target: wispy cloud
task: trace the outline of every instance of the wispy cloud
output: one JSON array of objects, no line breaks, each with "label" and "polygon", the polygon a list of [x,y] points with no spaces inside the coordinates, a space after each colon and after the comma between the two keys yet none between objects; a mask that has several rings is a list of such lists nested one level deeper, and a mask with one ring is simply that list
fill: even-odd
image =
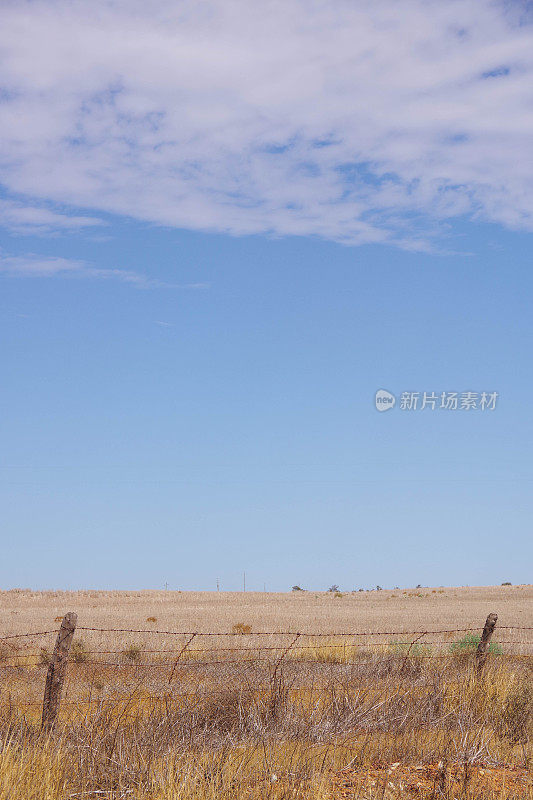
[{"label": "wispy cloud", "polygon": [[491,0],[381,0],[319,0],[267,0],[261,4],[240,0],[153,0],[94,0],[6,0],[0,10],[0,45],[4,57],[0,96],[1,162],[7,190],[46,201],[118,213],[164,225],[231,232],[316,235],[350,243],[391,242],[413,249],[425,249],[443,221],[459,215],[498,222],[512,228],[533,229],[533,153],[529,136],[532,128],[533,32],[525,4]]},{"label": "wispy cloud", "polygon": [[22,278],[43,278],[62,277],[104,279],[112,279],[131,284],[138,288],[156,288],[189,289],[209,288],[209,283],[189,283],[179,284],[155,279],[134,271],[116,268],[97,268],[83,261],[57,257],[41,256],[34,254],[19,256],[4,255],[0,254],[0,275]]},{"label": "wispy cloud", "polygon": [[88,216],[72,215],[61,213],[43,206],[38,206],[11,199],[0,199],[0,224],[16,233],[25,234],[52,234],[57,232],[74,231],[88,227],[100,226],[104,224],[103,220]]}]

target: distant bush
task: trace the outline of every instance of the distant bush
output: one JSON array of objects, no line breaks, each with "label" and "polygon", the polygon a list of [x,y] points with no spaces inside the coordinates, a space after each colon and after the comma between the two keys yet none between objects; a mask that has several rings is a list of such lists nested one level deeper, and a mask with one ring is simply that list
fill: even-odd
[{"label": "distant bush", "polygon": [[147,617],[146,621],[150,623],[155,623],[157,622],[157,618],[154,616],[151,616]]},{"label": "distant bush", "polygon": [[343,596],[344,596],[342,592],[337,591],[334,595],[335,598],[343,598]]},{"label": "distant bush", "polygon": [[295,585],[291,587],[293,592],[303,591],[303,590],[299,585]]},{"label": "distant bush", "polygon": [[70,655],[72,659],[75,663],[86,663],[89,659],[89,655],[85,644],[83,640],[79,639],[74,641],[70,651]]},{"label": "distant bush", "polygon": [[331,593],[335,593],[339,592],[339,586],[335,584],[328,588],[330,589],[326,590]]},{"label": "distant bush", "polygon": [[232,628],[232,634],[238,634],[243,635],[252,633],[252,626],[241,622],[233,625]]},{"label": "distant bush", "polygon": [[140,645],[132,643],[123,650],[121,654],[123,661],[129,661],[134,663],[139,661],[142,651],[142,649]]},{"label": "distant bush", "polygon": [[504,582],[500,585],[505,586],[512,586],[512,583],[510,582]]}]

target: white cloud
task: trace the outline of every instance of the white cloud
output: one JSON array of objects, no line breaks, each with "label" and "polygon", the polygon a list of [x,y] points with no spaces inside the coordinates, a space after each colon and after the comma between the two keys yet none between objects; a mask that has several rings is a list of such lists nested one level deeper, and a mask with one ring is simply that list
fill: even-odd
[{"label": "white cloud", "polygon": [[424,249],[441,221],[459,215],[494,221],[513,228],[533,229],[533,159],[530,136],[533,125],[533,27],[520,16],[526,5],[482,0],[268,0],[259,4],[241,0],[154,0],[151,4],[134,0],[5,0],[0,10],[0,46],[3,56],[0,96],[0,159],[4,184],[10,192],[58,203],[122,214],[163,225],[242,233],[311,234],[353,243],[392,241],[407,247]]},{"label": "white cloud", "polygon": [[78,275],[83,274],[85,270],[84,262],[58,257],[45,257],[32,254],[25,256],[4,256],[0,255],[0,274],[16,277],[49,277],[58,275],[73,274]]},{"label": "white cloud", "polygon": [[95,267],[83,261],[58,257],[29,254],[18,256],[4,255],[0,254],[0,275],[23,278],[34,277],[42,278],[61,277],[113,279],[128,283],[138,288],[161,288],[188,289],[209,288],[209,283],[198,283],[178,284],[151,278],[131,270],[115,268],[101,268]]},{"label": "white cloud", "polygon": [[0,200],[0,225],[5,226],[15,233],[26,234],[49,234],[61,231],[72,231],[87,227],[98,226],[104,224],[102,220],[92,217],[66,214],[41,206],[37,206],[10,199]]}]

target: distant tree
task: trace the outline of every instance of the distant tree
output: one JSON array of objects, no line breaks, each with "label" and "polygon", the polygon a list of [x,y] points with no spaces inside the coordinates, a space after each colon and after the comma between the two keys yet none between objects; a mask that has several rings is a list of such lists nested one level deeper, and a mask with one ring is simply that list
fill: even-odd
[{"label": "distant tree", "polygon": [[376,588],[377,591],[381,591],[382,589],[383,588],[379,585],[377,585]]},{"label": "distant tree", "polygon": [[299,585],[296,585],[292,586],[292,591],[295,592],[299,591],[303,591],[301,587]]},{"label": "distant tree", "polygon": [[512,583],[510,582],[504,582],[500,585],[505,586],[512,586]]},{"label": "distant tree", "polygon": [[334,593],[339,592],[339,586],[335,584],[328,589],[328,592]]},{"label": "distant tree", "polygon": [[415,587],[418,589],[422,588],[422,586],[423,585],[419,584]]}]

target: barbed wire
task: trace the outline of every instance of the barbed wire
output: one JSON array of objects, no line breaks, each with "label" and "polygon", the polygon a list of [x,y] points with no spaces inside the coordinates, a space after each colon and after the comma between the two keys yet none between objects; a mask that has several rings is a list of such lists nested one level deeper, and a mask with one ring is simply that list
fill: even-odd
[{"label": "barbed wire", "polygon": [[0,637],[0,641],[8,640],[9,639],[34,637],[48,635],[54,633],[58,633],[59,629],[58,628],[50,630],[38,632],[30,633],[13,634]]},{"label": "barbed wire", "polygon": [[[246,632],[234,631],[229,632],[199,631],[175,631],[152,629],[101,628],[97,627],[77,626],[76,630],[81,631],[107,633],[135,633],[156,635],[213,637],[244,636],[293,636],[297,635],[305,637],[316,638],[324,637],[375,636],[444,634],[480,631],[480,626],[449,629],[407,631],[403,630],[389,631],[312,632],[298,631],[250,631]],[[59,633],[59,627],[43,631],[4,635],[0,637],[0,642],[11,639],[28,638]],[[517,630],[532,631],[533,627],[519,626],[510,626],[498,625],[498,630]]]},{"label": "barbed wire", "polygon": [[[84,662],[71,661],[71,666],[80,669],[88,669],[96,667],[113,668],[117,670],[138,669],[168,669],[174,667],[175,661],[153,662],[92,660]],[[178,668],[197,669],[210,666],[243,665],[249,664],[253,665],[264,663],[275,665],[274,660],[264,657],[255,657],[253,658],[184,661],[179,662]],[[284,662],[299,665],[305,664],[320,666],[346,666],[360,663],[366,659],[345,660],[306,658],[295,657]],[[430,654],[423,653],[409,654],[408,658],[413,661],[431,659],[445,659],[452,660],[457,657],[474,655],[474,650],[455,653],[454,652]],[[493,653],[488,655],[498,658],[521,659],[533,659],[533,653]],[[0,664],[0,670],[21,670],[27,665],[13,664]],[[406,653],[389,653],[382,656],[391,659],[405,660]],[[38,662],[28,666],[35,667],[40,666],[44,668],[47,664]],[[367,660],[379,654],[366,653]]]},{"label": "barbed wire", "polygon": [[[225,647],[203,648],[187,648],[186,653],[238,652],[276,651],[284,649],[285,645],[269,646],[263,646],[259,645],[255,647]],[[408,642],[365,642],[363,646],[382,647],[394,647],[403,646],[409,644]],[[420,646],[452,646],[461,642],[440,641],[430,640],[420,640]],[[95,651],[89,650],[83,650],[83,655],[89,655],[120,654],[124,653],[124,649],[119,650],[99,650]],[[337,643],[323,644],[319,646],[321,650],[326,649],[336,649],[353,646],[342,641]],[[533,645],[533,641],[519,640],[497,640],[497,644],[502,645],[512,644],[517,645]],[[183,652],[180,650],[166,649],[157,650],[147,649],[143,648],[141,652],[149,654],[170,653],[178,653]],[[312,645],[298,645],[294,644],[290,650],[306,650],[311,649]]]},{"label": "barbed wire", "polygon": [[[190,664],[190,657],[195,658],[197,654],[252,653],[256,654],[252,660],[258,661],[263,653],[278,653],[282,651],[281,660],[291,651],[311,651],[315,645],[311,642],[297,644],[298,639],[342,639],[345,641],[317,642],[318,654],[312,661],[321,661],[320,652],[324,650],[337,651],[360,647],[349,640],[365,637],[360,646],[365,648],[400,648],[409,645],[415,648],[415,657],[442,657],[445,653],[429,654],[421,652],[419,648],[430,647],[448,648],[453,655],[463,650],[467,653],[475,647],[473,642],[427,639],[423,637],[479,632],[480,628],[467,627],[430,630],[360,631],[327,633],[323,632],[263,631],[236,632],[166,631],[147,629],[103,628],[79,626],[77,631],[108,633],[153,634],[187,637],[187,642],[178,649],[168,648],[148,649],[132,642],[129,646],[138,648],[139,654],[148,655],[172,654],[178,657],[172,662],[150,662],[141,666],[160,667],[172,665],[176,668],[179,662]],[[88,664],[107,666],[129,666],[127,646],[121,649],[99,649],[85,650],[83,640],[79,640],[81,647],[79,654],[70,654],[69,661],[79,665],[87,659]],[[284,637],[293,636],[293,642],[287,647],[286,643],[244,646],[239,645],[189,648],[194,638],[211,637]],[[0,659],[0,667],[47,666],[50,657],[46,648],[41,648],[41,653],[5,653]],[[35,638],[59,632],[57,628],[48,630],[28,633],[12,634],[0,637],[0,641]],[[533,646],[533,642],[523,639],[505,639],[494,643],[500,646]],[[413,642],[401,641],[382,642],[373,639],[384,636],[407,637],[418,636]],[[498,626],[498,630],[513,631],[531,631],[533,628],[526,626]],[[123,656],[121,664],[108,660],[93,660],[90,656],[107,656]],[[199,660],[194,664],[233,663],[227,659],[218,659],[214,661]],[[4,664],[7,660],[24,662],[20,664]],[[132,657],[130,665],[142,665]],[[360,655],[372,655],[361,650]],[[243,663],[247,659],[238,659],[238,663]]]},{"label": "barbed wire", "polygon": [[78,626],[77,630],[107,633],[139,633],[180,636],[207,636],[211,637],[224,636],[300,636],[313,637],[336,636],[362,636],[407,635],[453,633],[479,631],[480,627],[471,627],[441,630],[411,631],[370,631],[348,632],[315,632],[293,631],[249,631],[245,632],[237,631],[226,632],[198,631],[175,631],[148,629],[119,629]]},{"label": "barbed wire", "polygon": [[[188,648],[184,654],[207,653],[245,652],[250,653],[275,652],[284,650],[286,645],[268,646],[259,646],[255,647],[211,648]],[[87,658],[94,655],[113,655],[128,656],[127,648],[118,650],[82,650],[79,657],[70,657],[76,663],[83,663],[86,656],[89,663],[98,663]],[[468,643],[430,640],[421,641],[414,643],[420,647],[433,646],[449,647],[454,651],[461,648],[467,650],[475,648]],[[26,661],[30,659],[36,659],[46,665],[47,660],[40,654],[19,653],[21,654],[9,654],[0,659],[0,663],[7,659]],[[408,646],[410,642],[365,642],[363,647],[399,648]],[[184,650],[164,649],[143,649],[139,650],[145,655],[168,654],[183,654]],[[340,650],[357,646],[344,642],[321,644],[319,650]],[[497,645],[508,645],[533,646],[533,641],[519,640],[497,640],[493,643]],[[294,644],[290,650],[309,650],[313,647],[309,645],[298,645]]]},{"label": "barbed wire", "polygon": [[[79,667],[101,666],[117,668],[132,667],[159,669],[172,667],[173,671],[180,666],[189,668],[216,665],[274,662],[263,654],[270,653],[276,659],[276,654],[281,653],[279,663],[291,652],[290,660],[300,663],[329,663],[333,658],[321,658],[320,653],[325,650],[339,653],[342,663],[349,663],[350,647],[356,650],[358,658],[375,656],[374,649],[389,648],[389,652],[382,652],[382,656],[405,658],[406,652],[400,649],[409,645],[415,648],[410,658],[445,658],[450,656],[473,653],[476,642],[425,639],[426,636],[448,636],[455,634],[479,633],[480,627],[451,628],[431,630],[417,630],[326,632],[258,631],[253,632],[175,631],[147,629],[106,628],[78,626],[76,630],[109,634],[149,634],[153,635],[187,637],[187,641],[178,649],[169,648],[149,649],[132,642],[129,647],[138,648],[138,654],[128,657],[128,646],[121,649],[84,649],[83,640],[78,640],[81,647],[79,652],[70,653],[69,662]],[[201,647],[189,648],[194,638],[211,637],[247,638],[252,637],[289,637],[293,637],[292,643],[244,645]],[[48,666],[50,654],[44,647],[40,653],[22,652],[1,654],[0,669],[20,669],[25,667]],[[42,631],[12,634],[0,637],[0,641],[30,639],[58,633],[59,628]],[[227,653],[239,653],[254,654],[252,658],[229,659],[222,657],[212,661],[196,657],[199,653],[214,656]],[[506,639],[493,642],[498,646],[533,647],[533,642],[526,639]],[[135,657],[163,654],[178,656],[172,661],[161,661],[139,662]],[[508,631],[532,631],[533,627],[513,625],[500,625],[497,630]],[[376,637],[419,637],[413,641],[374,641]],[[318,654],[308,659],[301,657],[299,652],[312,651],[315,646]],[[344,641],[302,643],[302,640],[339,639]],[[118,656],[120,660],[93,659],[92,656]],[[429,647],[441,648],[438,653],[427,653],[422,649]],[[506,652],[509,657],[528,656],[530,654]],[[356,639],[365,639],[357,644],[351,640]],[[447,653],[442,652],[442,648],[449,648]],[[4,663],[8,661],[21,663]]]}]

